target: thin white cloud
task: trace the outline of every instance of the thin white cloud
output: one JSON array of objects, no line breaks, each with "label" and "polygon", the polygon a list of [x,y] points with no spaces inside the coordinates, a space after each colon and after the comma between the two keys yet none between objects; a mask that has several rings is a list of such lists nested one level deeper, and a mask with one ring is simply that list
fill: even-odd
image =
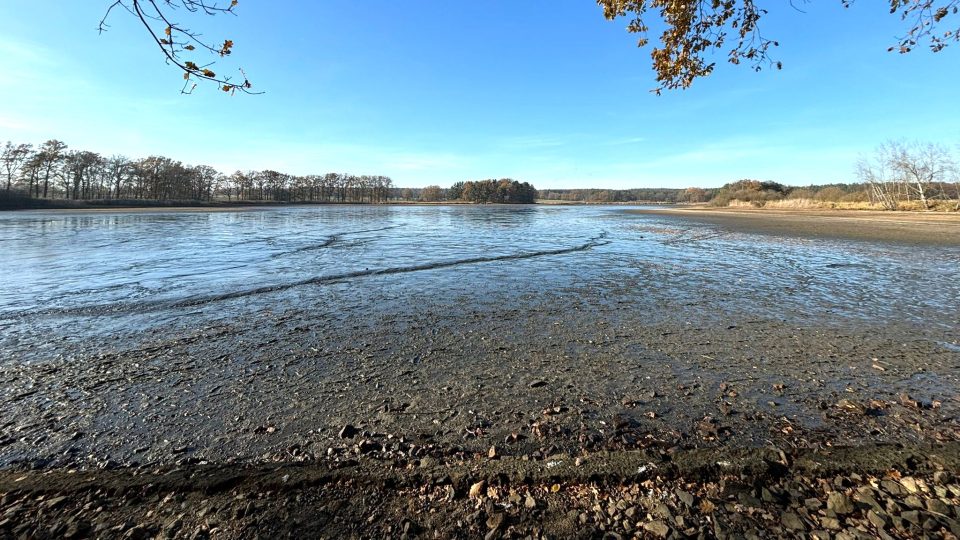
[{"label": "thin white cloud", "polygon": [[502,149],[509,150],[527,150],[541,148],[554,148],[563,146],[569,143],[565,138],[554,136],[531,135],[529,136],[523,136],[509,137],[501,139],[497,146]]},{"label": "thin white cloud", "polygon": [[39,67],[51,67],[59,64],[57,55],[51,50],[39,44],[24,41],[16,40],[10,37],[0,36],[0,66],[9,67],[10,64],[24,64]]}]

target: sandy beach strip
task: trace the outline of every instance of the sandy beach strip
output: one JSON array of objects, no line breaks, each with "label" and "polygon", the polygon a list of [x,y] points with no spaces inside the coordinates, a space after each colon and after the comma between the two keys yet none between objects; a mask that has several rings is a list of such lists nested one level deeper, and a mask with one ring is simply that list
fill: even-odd
[{"label": "sandy beach strip", "polygon": [[675,208],[639,209],[626,210],[628,213],[674,217],[696,222],[719,226],[727,230],[746,233],[798,237],[848,239],[924,245],[960,246],[960,213],[893,212],[826,210],[788,210],[693,207],[674,207]]}]

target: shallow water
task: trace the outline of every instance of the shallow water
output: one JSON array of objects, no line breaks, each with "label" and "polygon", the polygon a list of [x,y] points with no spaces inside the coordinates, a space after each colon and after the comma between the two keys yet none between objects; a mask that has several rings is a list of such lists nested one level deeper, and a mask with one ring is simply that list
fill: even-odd
[{"label": "shallow water", "polygon": [[4,359],[37,359],[65,353],[72,347],[96,348],[98,339],[135,336],[146,328],[202,325],[206,321],[261,309],[307,308],[316,303],[354,313],[411,310],[427,301],[436,309],[456,311],[467,305],[526,309],[542,294],[589,294],[593,302],[632,302],[652,320],[694,316],[707,320],[759,318],[821,324],[863,322],[880,326],[893,323],[950,329],[960,325],[960,249],[850,241],[788,238],[736,233],[674,217],[628,214],[620,207],[386,206],[318,206],[227,212],[20,212],[0,214],[0,343]]}]

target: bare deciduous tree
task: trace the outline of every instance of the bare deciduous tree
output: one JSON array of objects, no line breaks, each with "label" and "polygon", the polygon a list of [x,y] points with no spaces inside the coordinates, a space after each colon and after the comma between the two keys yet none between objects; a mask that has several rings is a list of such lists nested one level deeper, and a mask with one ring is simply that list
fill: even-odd
[{"label": "bare deciduous tree", "polygon": [[67,145],[61,141],[53,139],[42,144],[36,156],[39,168],[42,170],[43,178],[43,198],[47,198],[49,193],[49,181],[53,176],[64,157]]},{"label": "bare deciduous tree", "polygon": [[[930,209],[930,197],[935,185],[940,186],[944,183],[955,181],[957,170],[956,162],[950,152],[946,147],[932,143],[909,143],[898,141],[890,141],[879,146],[873,158],[861,158],[857,165],[857,177],[870,186],[873,197],[886,209],[895,210],[903,199],[919,201],[924,209]],[[941,197],[948,198],[948,194],[941,187],[940,192]]]},{"label": "bare deciduous tree", "polygon": [[10,192],[14,180],[20,171],[30,158],[32,150],[32,145],[28,144],[20,144],[16,145],[8,140],[0,154],[0,164],[2,164],[6,178],[6,191]]},{"label": "bare deciduous tree", "polygon": [[115,155],[107,160],[106,165],[107,172],[112,183],[114,199],[120,199],[121,194],[121,190],[124,184],[128,180],[131,169],[131,163],[129,159],[123,156]]}]

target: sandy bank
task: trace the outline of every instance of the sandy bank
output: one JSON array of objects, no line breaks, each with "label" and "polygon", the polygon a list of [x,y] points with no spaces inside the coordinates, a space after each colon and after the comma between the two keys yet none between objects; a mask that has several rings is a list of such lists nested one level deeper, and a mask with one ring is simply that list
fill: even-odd
[{"label": "sandy bank", "polygon": [[826,210],[809,210],[733,209],[698,207],[680,207],[664,209],[638,209],[626,211],[630,213],[676,217],[690,221],[715,225],[737,232],[799,237],[830,238],[893,242],[911,244],[960,246],[960,214]]}]

